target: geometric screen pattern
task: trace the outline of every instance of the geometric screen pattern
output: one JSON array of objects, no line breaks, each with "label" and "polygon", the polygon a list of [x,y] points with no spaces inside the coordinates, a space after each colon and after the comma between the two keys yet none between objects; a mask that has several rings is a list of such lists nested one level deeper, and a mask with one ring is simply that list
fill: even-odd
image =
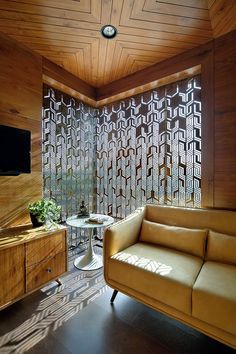
[{"label": "geometric screen pattern", "polygon": [[[62,220],[64,221],[67,217],[77,213],[82,200],[84,200],[90,211],[94,210],[95,206],[94,192],[96,151],[96,110],[65,94],[44,85],[43,133],[43,168],[44,196],[54,199],[58,204],[62,206]],[[74,228],[70,230],[71,238],[71,243],[73,238],[77,239],[80,234],[78,229]]]},{"label": "geometric screen pattern", "polygon": [[122,218],[129,214],[138,207],[148,203],[154,203],[197,208],[201,206],[201,94],[200,75],[190,79],[186,79],[101,108],[97,120],[97,212],[108,214],[118,218]]},{"label": "geometric screen pattern", "polygon": [[[94,109],[57,90],[44,85],[43,136],[43,157],[44,195],[55,199],[62,207],[62,220],[77,212],[82,199],[89,206],[89,210],[99,213],[112,215],[116,218],[122,218],[129,214],[137,208],[147,203],[152,203],[201,208],[201,92],[200,75],[189,79],[183,80],[106,106],[99,109]],[[84,239],[83,233],[72,227],[70,234],[71,243],[81,235],[81,243]]]}]

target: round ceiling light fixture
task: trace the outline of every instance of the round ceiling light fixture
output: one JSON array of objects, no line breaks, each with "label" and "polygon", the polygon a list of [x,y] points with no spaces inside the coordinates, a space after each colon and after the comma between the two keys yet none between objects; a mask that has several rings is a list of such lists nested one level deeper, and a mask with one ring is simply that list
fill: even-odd
[{"label": "round ceiling light fixture", "polygon": [[105,38],[110,39],[114,38],[117,34],[117,30],[114,26],[110,25],[106,25],[101,28],[101,33]]}]

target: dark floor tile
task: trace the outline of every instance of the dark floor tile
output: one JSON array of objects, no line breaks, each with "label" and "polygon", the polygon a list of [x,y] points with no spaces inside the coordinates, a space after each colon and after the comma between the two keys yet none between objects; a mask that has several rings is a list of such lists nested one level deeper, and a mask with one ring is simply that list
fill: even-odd
[{"label": "dark floor tile", "polygon": [[125,353],[146,354],[151,354],[155,353],[160,354],[172,354],[170,352],[154,339],[123,321],[119,320],[114,313],[105,311],[97,304],[93,303],[86,308],[77,316],[73,318],[55,332],[54,336],[63,343],[66,348],[73,353],[86,354],[121,354]]},{"label": "dark floor tile", "polygon": [[23,299],[18,301],[10,306],[0,311],[0,336],[1,336],[11,331],[19,326],[27,320],[36,309],[38,305],[42,300],[46,298],[46,294],[39,290],[27,297]]},{"label": "dark floor tile", "polygon": [[28,349],[26,345],[25,350],[21,353],[34,354],[73,354],[69,350],[65,348],[65,346],[54,337],[53,334],[48,334],[46,340],[40,341],[39,343],[32,347]]},{"label": "dark floor tile", "polygon": [[200,354],[233,354],[235,351],[219,342],[188,326],[146,306],[143,304],[121,293],[118,294],[113,305],[110,304],[110,299],[112,292],[111,288],[107,293],[98,298],[95,302],[97,304],[105,311],[115,314],[117,318],[129,324],[134,328],[138,329],[156,340],[171,351],[171,353],[182,354]]},{"label": "dark floor tile", "polygon": [[150,309],[131,298],[127,296],[126,296],[119,292],[113,304],[110,303],[110,299],[113,291],[110,287],[106,293],[99,297],[95,300],[95,303],[102,307],[104,311],[112,312],[116,314],[117,318],[128,323],[132,325],[139,314],[143,307],[148,310]]}]

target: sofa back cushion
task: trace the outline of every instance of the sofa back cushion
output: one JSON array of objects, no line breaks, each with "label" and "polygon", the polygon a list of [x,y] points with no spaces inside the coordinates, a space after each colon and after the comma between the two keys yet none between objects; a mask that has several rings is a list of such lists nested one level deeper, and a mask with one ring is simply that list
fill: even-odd
[{"label": "sofa back cushion", "polygon": [[145,219],[144,218],[142,225],[140,236],[140,241],[157,244],[163,246],[191,254],[199,257],[204,258],[205,250],[205,246],[207,234],[207,230],[203,229],[191,229],[182,227],[172,226],[151,222]]},{"label": "sofa back cushion", "polygon": [[236,236],[236,211],[223,210],[213,209],[208,209],[176,207],[167,205],[147,204],[146,206],[145,219],[149,220],[149,221],[167,225],[176,226],[194,229],[206,229],[211,230],[228,235]]},{"label": "sofa back cushion", "polygon": [[232,264],[236,265],[236,238],[235,236],[231,236],[219,233],[218,233],[211,230],[209,232],[207,246],[207,254],[206,256],[207,260],[216,261],[224,263]]}]

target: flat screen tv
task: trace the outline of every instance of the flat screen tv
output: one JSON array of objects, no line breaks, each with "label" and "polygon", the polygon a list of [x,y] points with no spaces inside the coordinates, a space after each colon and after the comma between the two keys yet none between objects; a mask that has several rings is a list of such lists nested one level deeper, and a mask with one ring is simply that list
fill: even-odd
[{"label": "flat screen tv", "polygon": [[10,126],[0,125],[0,176],[11,176],[18,175],[22,173],[31,173],[31,132],[29,131],[11,127]]}]

